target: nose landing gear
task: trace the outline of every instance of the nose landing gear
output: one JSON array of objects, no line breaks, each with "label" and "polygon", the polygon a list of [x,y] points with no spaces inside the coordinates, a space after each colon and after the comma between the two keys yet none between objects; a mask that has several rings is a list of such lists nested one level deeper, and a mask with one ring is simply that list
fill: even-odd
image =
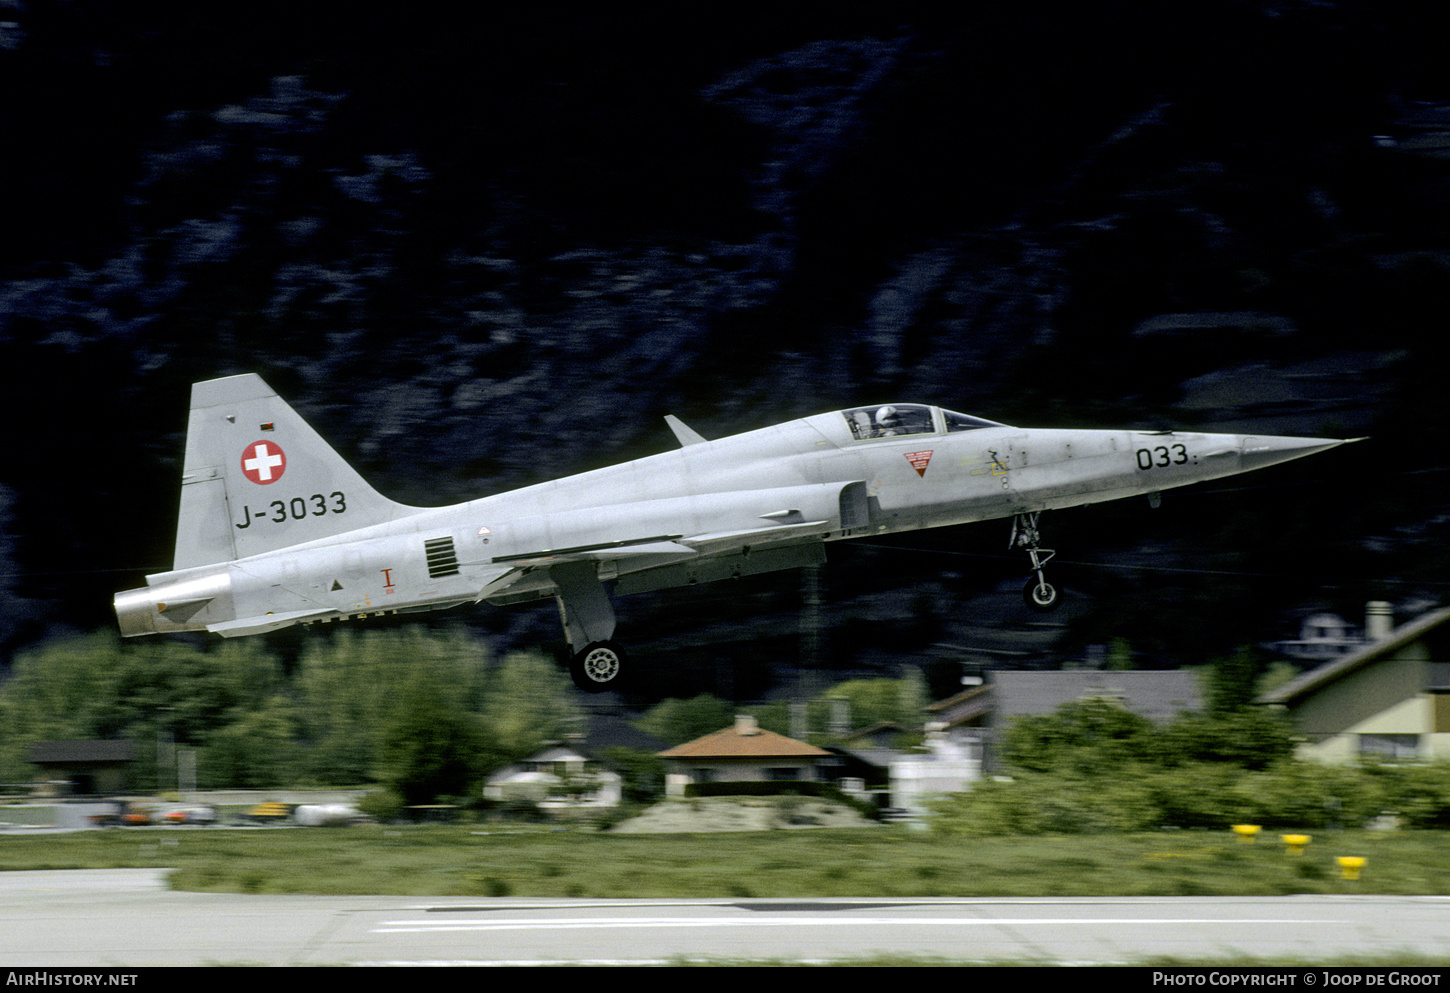
[{"label": "nose landing gear", "polygon": [[1055,550],[1040,548],[1039,511],[1015,515],[1009,547],[1025,550],[1029,556],[1031,576],[1023,590],[1024,603],[1032,610],[1045,613],[1056,609],[1061,605],[1062,590],[1047,581],[1044,571],[1045,564],[1055,556]]}]

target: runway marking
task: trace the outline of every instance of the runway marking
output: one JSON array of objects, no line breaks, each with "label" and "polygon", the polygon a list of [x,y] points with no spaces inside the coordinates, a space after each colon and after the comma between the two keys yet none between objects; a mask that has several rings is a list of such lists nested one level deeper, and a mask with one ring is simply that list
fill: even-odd
[{"label": "runway marking", "polygon": [[1321,925],[1344,924],[1348,921],[1319,919],[1199,918],[1165,919],[1131,918],[980,918],[962,919],[874,917],[868,918],[804,917],[728,918],[613,918],[605,920],[539,919],[440,923],[424,921],[386,921],[371,929],[372,933],[398,933],[533,930],[583,930],[592,929],[698,927],[856,927],[907,926],[964,927],[1106,925],[1112,926],[1205,924],[1220,925]]},{"label": "runway marking", "polygon": [[[696,955],[692,954],[659,958],[619,959],[544,959],[496,960],[396,960],[360,961],[353,964],[359,967],[452,967],[503,967],[589,966],[660,967],[699,964],[703,965],[753,963],[768,964],[776,960],[734,955]],[[852,958],[838,956],[830,958],[791,958],[787,961],[792,965],[819,965],[850,964]],[[927,956],[934,965],[937,957]],[[896,956],[907,959],[912,956]],[[1098,963],[1082,963],[1093,966]]]}]

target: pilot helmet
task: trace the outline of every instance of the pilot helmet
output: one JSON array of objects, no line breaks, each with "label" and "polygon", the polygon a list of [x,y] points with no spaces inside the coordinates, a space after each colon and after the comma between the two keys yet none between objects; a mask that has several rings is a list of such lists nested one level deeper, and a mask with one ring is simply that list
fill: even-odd
[{"label": "pilot helmet", "polygon": [[897,422],[897,409],[893,406],[888,405],[879,408],[875,415],[877,424],[883,427],[894,426]]}]

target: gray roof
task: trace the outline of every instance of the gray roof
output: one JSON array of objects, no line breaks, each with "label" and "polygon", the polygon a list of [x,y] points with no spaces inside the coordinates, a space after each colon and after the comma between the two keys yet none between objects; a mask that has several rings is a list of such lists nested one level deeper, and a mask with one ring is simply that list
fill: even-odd
[{"label": "gray roof", "polygon": [[29,761],[34,764],[118,763],[131,761],[133,754],[132,743],[128,740],[81,740],[77,741],[45,741],[32,743],[29,750]]},{"label": "gray roof", "polygon": [[668,747],[667,743],[637,728],[630,722],[617,716],[602,714],[589,714],[586,719],[583,745],[591,752],[598,752],[604,749],[622,747],[653,754]]},{"label": "gray roof", "polygon": [[1155,721],[1170,720],[1183,712],[1203,709],[1203,700],[1199,674],[1191,671],[1116,670],[1008,671],[991,670],[987,676],[992,689],[994,724],[1000,725],[1012,717],[1051,714],[1064,704],[1091,698],[1119,699],[1128,710]]}]

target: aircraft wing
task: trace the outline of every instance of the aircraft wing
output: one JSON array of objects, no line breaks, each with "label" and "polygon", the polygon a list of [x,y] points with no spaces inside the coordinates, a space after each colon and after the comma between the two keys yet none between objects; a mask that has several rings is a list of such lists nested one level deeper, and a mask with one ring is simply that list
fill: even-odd
[{"label": "aircraft wing", "polygon": [[[741,530],[684,535],[665,535],[554,549],[546,549],[497,557],[494,563],[506,563],[516,571],[522,567],[549,565],[572,561],[611,561],[643,557],[662,560],[689,558],[725,552],[736,552],[747,547],[816,537],[831,527],[831,521],[821,520],[789,523]],[[496,591],[509,583],[495,581],[488,589]]]},{"label": "aircraft wing", "polygon": [[[590,562],[600,581],[613,582],[618,593],[660,589],[815,564],[824,560],[824,538],[835,529],[864,526],[867,521],[866,484],[860,480],[711,494],[686,500],[647,502],[615,508],[612,522],[598,521],[599,511],[581,512],[573,522],[556,515],[551,521],[553,534],[585,536],[608,528],[641,527],[634,537],[605,541],[545,546],[495,556],[488,567],[501,570],[483,591],[482,597],[497,604],[549,593],[561,567]],[[718,530],[678,531],[644,530],[652,520],[656,528],[676,527],[688,520],[724,523]],[[578,580],[577,569],[559,574]]]},{"label": "aircraft wing", "polygon": [[806,521],[724,532],[703,533],[680,538],[674,544],[691,551],[691,557],[621,557],[614,564],[617,574],[614,588],[617,594],[628,594],[697,584],[819,564],[825,560],[823,533],[831,528],[830,521]]},{"label": "aircraft wing", "polygon": [[831,521],[823,520],[783,524],[742,530],[701,534],[680,539],[679,543],[703,555],[737,551],[752,546],[773,544],[821,537],[823,531],[832,529]]},{"label": "aircraft wing", "polygon": [[808,521],[732,531],[657,537],[631,542],[616,542],[579,548],[541,550],[535,553],[507,557],[517,567],[491,584],[482,595],[493,603],[506,603],[538,595],[525,589],[534,586],[532,577],[523,580],[517,593],[507,587],[537,569],[587,560],[599,564],[601,578],[612,579],[618,594],[657,590],[814,564],[824,561],[823,532],[831,526],[829,521]]},{"label": "aircraft wing", "polygon": [[552,549],[545,549],[496,557],[494,563],[505,563],[514,568],[557,564],[562,562],[591,560],[599,561],[644,555],[689,557],[697,554],[695,550],[679,543],[680,535],[663,535]]},{"label": "aircraft wing", "polygon": [[686,446],[703,443],[707,440],[673,415],[666,415],[665,420],[682,446]]},{"label": "aircraft wing", "polygon": [[474,602],[479,602],[507,589],[523,576],[526,570],[519,566],[510,565],[501,567],[496,567],[485,571],[481,588]]}]

